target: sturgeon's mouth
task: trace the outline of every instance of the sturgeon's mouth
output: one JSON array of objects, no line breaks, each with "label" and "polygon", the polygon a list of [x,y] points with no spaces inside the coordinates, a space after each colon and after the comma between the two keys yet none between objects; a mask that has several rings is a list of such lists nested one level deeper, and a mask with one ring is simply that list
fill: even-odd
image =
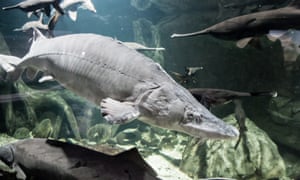
[{"label": "sturgeon's mouth", "polygon": [[188,134],[195,137],[203,138],[218,139],[222,139],[235,138],[239,136],[239,132],[238,129],[231,125],[229,125],[220,120],[216,122],[202,122],[198,123],[194,122],[190,122],[182,124],[181,125],[183,131]]}]

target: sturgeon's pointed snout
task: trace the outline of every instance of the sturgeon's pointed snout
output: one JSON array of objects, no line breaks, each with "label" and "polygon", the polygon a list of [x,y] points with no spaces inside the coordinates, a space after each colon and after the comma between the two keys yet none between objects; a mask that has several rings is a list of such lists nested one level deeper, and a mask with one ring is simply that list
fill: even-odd
[{"label": "sturgeon's pointed snout", "polygon": [[226,123],[209,112],[210,113],[205,116],[201,115],[198,119],[191,121],[184,122],[180,124],[181,128],[181,130],[188,134],[192,136],[201,138],[218,139],[222,139],[235,138],[239,136],[239,132],[237,128],[233,126]]}]

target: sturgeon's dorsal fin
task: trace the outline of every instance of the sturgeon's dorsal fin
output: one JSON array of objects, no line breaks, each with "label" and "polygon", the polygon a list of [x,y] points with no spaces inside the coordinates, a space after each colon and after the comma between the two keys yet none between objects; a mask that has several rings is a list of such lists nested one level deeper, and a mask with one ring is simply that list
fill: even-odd
[{"label": "sturgeon's dorsal fin", "polygon": [[13,167],[16,172],[16,178],[22,180],[26,180],[27,176],[26,175],[19,165],[18,164],[14,164],[14,167]]},{"label": "sturgeon's dorsal fin", "polygon": [[41,31],[36,28],[33,28],[33,39],[32,37],[33,42],[37,41],[39,39],[46,39],[46,37],[40,32]]}]

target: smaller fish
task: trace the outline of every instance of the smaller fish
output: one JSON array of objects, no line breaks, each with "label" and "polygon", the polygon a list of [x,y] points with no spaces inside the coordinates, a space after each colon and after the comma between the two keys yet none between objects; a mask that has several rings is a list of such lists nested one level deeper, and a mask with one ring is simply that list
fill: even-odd
[{"label": "smaller fish", "polygon": [[[63,0],[59,5],[62,9],[66,10],[68,15],[72,21],[76,21],[77,19],[77,11],[79,7],[86,9],[92,12],[96,13],[96,10],[94,5],[91,0]],[[58,11],[55,11],[54,15],[52,15],[49,21],[48,26],[49,30],[52,32],[54,29],[61,15],[64,15]],[[51,32],[52,36],[54,35]]]},{"label": "smaller fish", "polygon": [[196,72],[203,69],[203,67],[185,67],[185,73],[183,74],[177,72],[171,71],[171,72],[176,78],[179,82],[181,84],[186,84],[190,82],[196,83],[196,79],[195,79],[191,76],[193,76],[197,73]]},{"label": "smaller fish", "polygon": [[164,51],[165,49],[166,48],[160,47],[147,47],[141,44],[134,42],[121,42],[120,40],[120,43],[132,49],[134,49],[138,51]]},{"label": "smaller fish", "polygon": [[182,34],[177,34],[175,33],[171,35],[171,38],[178,38],[189,37],[208,34],[220,39],[227,40],[237,41],[238,47],[243,48],[255,38],[268,34],[270,30],[281,30],[296,29],[300,27],[300,22],[296,19],[300,18],[300,0],[292,0],[287,7],[275,9],[252,13],[231,18],[223,21],[201,30],[195,32]]},{"label": "smaller fish", "polygon": [[227,90],[222,89],[202,88],[191,88],[193,89],[189,89],[189,90],[192,94],[198,101],[209,109],[213,106],[227,103],[235,99],[243,97],[256,96],[264,96],[277,97],[277,92],[275,91],[255,92],[243,92]]},{"label": "smaller fish", "polygon": [[187,84],[189,82],[189,78],[186,74],[182,74],[177,72],[171,71],[170,73],[174,75],[176,80],[181,84]]},{"label": "smaller fish", "polygon": [[40,11],[42,9],[49,18],[50,14],[50,5],[52,5],[60,14],[64,14],[63,10],[59,5],[60,0],[26,0],[11,6],[1,8],[4,10],[19,9],[23,11],[28,13],[32,13],[32,12],[36,14],[36,12]]},{"label": "smaller fish", "polygon": [[64,0],[59,4],[61,8],[65,10],[72,21],[76,21],[77,19],[77,11],[79,8],[86,9],[94,13],[96,13],[97,12],[95,7],[92,1],[90,0]]},{"label": "smaller fish", "polygon": [[286,0],[251,0],[249,1],[250,0],[236,3],[230,3],[223,6],[225,8],[236,9],[240,9],[240,13],[244,13],[242,12],[249,6],[255,6],[255,8],[251,10],[251,12],[255,12],[257,11],[264,6],[272,6],[271,9],[277,8],[279,6],[286,2]]},{"label": "smaller fish", "polygon": [[195,74],[196,72],[203,69],[203,67],[185,67],[187,77],[188,76],[196,75]]},{"label": "smaller fish", "polygon": [[26,23],[20,28],[17,28],[13,30],[15,31],[28,31],[30,29],[35,28],[43,30],[48,30],[48,26],[47,24],[43,24],[43,14],[40,14],[40,16],[39,20],[35,21],[30,21]]}]

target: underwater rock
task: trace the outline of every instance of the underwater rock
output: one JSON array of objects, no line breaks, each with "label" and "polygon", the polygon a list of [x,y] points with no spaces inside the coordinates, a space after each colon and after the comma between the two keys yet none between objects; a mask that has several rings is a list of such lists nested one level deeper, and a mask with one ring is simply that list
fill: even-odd
[{"label": "underwater rock", "polygon": [[[157,127],[151,128],[153,127],[147,127],[147,131],[142,132],[141,137],[141,138],[140,142],[143,147],[147,147],[145,149],[149,148],[153,149],[157,149],[160,147],[156,146],[159,144],[160,140],[160,136],[154,132],[156,128]],[[164,135],[168,134],[167,133],[167,131],[166,131]]]},{"label": "underwater rock", "polygon": [[53,130],[52,123],[51,125],[51,120],[49,119],[45,119],[41,121],[32,131],[32,133],[33,137],[40,138],[47,138],[52,135]]},{"label": "underwater rock", "polygon": [[151,0],[152,4],[158,8],[161,11],[167,14],[177,14],[185,12],[201,11],[201,12],[214,9],[215,9],[217,12],[219,7],[218,4],[219,2],[216,0],[205,1],[193,0]]},{"label": "underwater rock", "polygon": [[87,133],[87,137],[89,141],[92,141],[97,143],[98,144],[106,143],[106,142],[114,136],[115,132],[115,127],[112,126],[114,125],[104,124],[97,124],[92,127],[88,129]]},{"label": "underwater rock", "polygon": [[270,136],[274,141],[286,146],[299,152],[300,152],[300,130],[299,132],[300,124],[300,101],[297,100],[297,98],[285,97],[279,97],[271,100],[268,109],[269,117],[265,118],[265,120],[259,122],[261,127],[268,127],[264,129]]},{"label": "underwater rock", "polygon": [[28,128],[22,127],[20,128],[19,128],[14,132],[13,137],[18,139],[22,139],[29,138],[30,136],[30,130]]},{"label": "underwater rock", "polygon": [[10,136],[9,136],[6,134],[2,134],[4,133],[0,134],[0,146],[2,146],[2,145],[17,141],[18,140],[14,138]]},{"label": "underwater rock", "polygon": [[107,155],[81,146],[54,140],[34,138],[35,139],[28,139],[5,145],[0,147],[0,160],[4,162],[7,165],[13,167],[17,174],[18,179],[63,179],[90,179],[88,180],[97,179],[123,179],[142,180],[140,179],[154,180],[158,179],[157,174],[142,158],[137,149],[133,149],[125,151],[113,156]]},{"label": "underwater rock", "polygon": [[79,131],[81,138],[86,138],[87,136],[88,129],[90,128],[89,121],[89,119],[87,117],[83,116],[77,116],[76,119],[77,117],[78,128],[79,126]]},{"label": "underwater rock", "polygon": [[[56,138],[60,133],[66,135],[74,136],[76,139],[80,139],[79,127],[75,116],[71,107],[61,95],[59,91],[48,91],[46,90],[42,91],[30,89],[25,85],[21,85],[23,86],[18,86],[18,90],[20,93],[24,92],[24,93],[28,92],[28,96],[24,102],[26,103],[26,107],[30,107],[35,115],[39,118],[38,119],[42,120],[46,118],[50,119],[52,123],[54,128],[53,133]],[[63,125],[67,130],[62,130]],[[65,133],[68,131],[71,133]],[[20,84],[22,83],[17,83]]]},{"label": "underwater rock", "polygon": [[300,159],[298,155],[291,151],[287,149],[281,147],[280,152],[282,154],[282,158],[284,159],[286,166],[286,172],[287,176],[291,178],[292,179],[298,180],[300,177]]},{"label": "underwater rock", "polygon": [[140,141],[141,139],[141,134],[139,130],[134,128],[126,128],[128,129],[124,129],[121,133],[120,131],[116,136],[116,140],[117,144],[122,145],[135,145],[137,141]]},{"label": "underwater rock", "polygon": [[[233,149],[237,142],[237,140],[213,140],[201,141],[198,139],[193,139],[187,146],[183,155],[183,159],[181,163],[181,170],[189,175],[197,178],[202,177],[228,177],[240,179],[268,179],[286,177],[286,168],[284,162],[277,149],[277,147],[271,140],[266,133],[259,129],[254,123],[247,119],[246,124],[248,130],[237,147],[237,149]],[[234,115],[230,115],[223,120],[232,124],[236,122]]]},{"label": "underwater rock", "polygon": [[137,10],[142,11],[143,11],[151,7],[152,3],[151,0],[131,0],[130,2],[131,6],[135,7]]},{"label": "underwater rock", "polygon": [[[160,40],[160,35],[158,29],[155,25],[152,24],[152,22],[144,18],[141,18],[133,22],[134,38],[134,42],[136,42],[146,46],[149,47],[157,48],[162,47]],[[146,52],[142,52],[146,55],[150,57],[157,62],[162,65],[164,64],[164,57],[162,51],[148,51]]]}]

